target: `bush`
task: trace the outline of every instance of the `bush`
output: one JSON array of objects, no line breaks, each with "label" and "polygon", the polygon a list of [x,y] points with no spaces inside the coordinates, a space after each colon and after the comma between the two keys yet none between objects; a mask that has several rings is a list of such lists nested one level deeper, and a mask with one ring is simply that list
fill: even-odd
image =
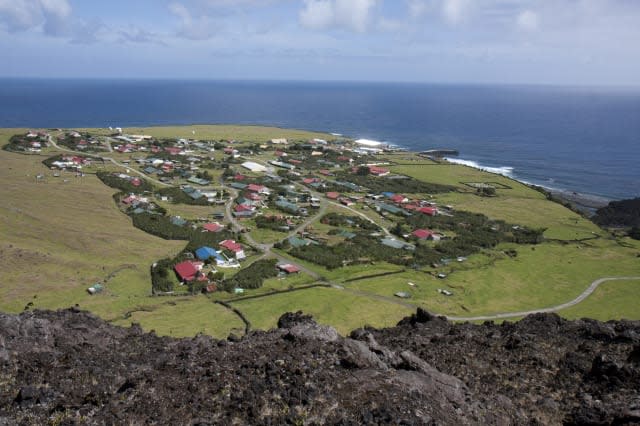
[{"label": "bush", "polygon": [[133,224],[135,227],[153,235],[169,240],[189,240],[194,233],[193,229],[189,226],[178,226],[173,224],[168,216],[164,216],[147,213],[143,213],[132,216]]},{"label": "bush", "polygon": [[170,259],[165,258],[160,260],[154,265],[150,268],[152,284],[152,289],[155,291],[164,292],[168,292],[173,291],[174,287],[172,280],[170,279],[169,272],[174,266],[174,262]]},{"label": "bush", "polygon": [[264,280],[279,275],[276,269],[277,259],[263,259],[255,262],[246,268],[241,270],[231,278],[223,282],[222,286],[224,290],[231,291],[235,288],[252,289],[257,289],[262,287]]}]

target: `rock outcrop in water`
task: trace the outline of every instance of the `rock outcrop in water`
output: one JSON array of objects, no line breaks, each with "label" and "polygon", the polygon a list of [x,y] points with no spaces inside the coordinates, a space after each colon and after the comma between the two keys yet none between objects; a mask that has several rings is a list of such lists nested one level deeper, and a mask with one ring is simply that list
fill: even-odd
[{"label": "rock outcrop in water", "polygon": [[308,424],[635,424],[640,423],[640,322],[565,321],[554,315],[534,315],[516,323],[474,325],[455,324],[421,311],[388,330],[358,329],[347,338],[301,314],[285,314],[274,331],[255,331],[242,339],[218,340],[201,335],[191,339],[177,339],[145,333],[137,326],[128,329],[111,326],[91,314],[75,310],[37,311],[14,315],[0,314],[0,425],[5,424]]}]

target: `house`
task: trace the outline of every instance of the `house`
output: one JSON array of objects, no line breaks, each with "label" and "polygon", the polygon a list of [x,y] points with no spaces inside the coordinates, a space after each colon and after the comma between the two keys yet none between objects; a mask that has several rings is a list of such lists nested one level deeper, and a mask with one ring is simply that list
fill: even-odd
[{"label": "house", "polygon": [[208,223],[203,225],[203,230],[207,232],[213,232],[215,233],[223,231],[225,227],[217,223]]},{"label": "house", "polygon": [[433,236],[433,232],[427,229],[416,229],[410,234],[413,236],[417,238],[422,240],[429,239]]},{"label": "house", "polygon": [[437,215],[437,209],[433,207],[423,207],[419,209],[418,208],[418,212],[422,213],[426,215],[433,216]]},{"label": "house", "polygon": [[389,175],[390,171],[387,169],[376,166],[369,166],[369,171],[372,175],[380,177]]},{"label": "house", "polygon": [[197,178],[196,176],[193,176],[186,180],[190,183],[199,184],[197,185],[205,186],[210,184],[210,182],[209,180]]},{"label": "house", "polygon": [[153,174],[158,172],[158,169],[157,169],[153,167],[149,166],[150,167],[146,167],[143,171],[147,174]]},{"label": "house", "polygon": [[288,143],[286,138],[275,138],[270,140],[270,143],[276,145],[287,145]]},{"label": "house", "polygon": [[352,239],[356,237],[356,235],[355,233],[344,230],[340,230],[338,234],[338,235],[343,237],[348,240]]},{"label": "house", "polygon": [[165,146],[164,151],[169,153],[171,155],[178,155],[182,152],[183,152],[182,148],[176,147],[166,147]]},{"label": "house", "polygon": [[280,271],[284,272],[287,274],[291,274],[298,273],[302,270],[297,266],[292,264],[286,263],[288,264],[278,264],[277,267]]},{"label": "house", "polygon": [[393,202],[399,204],[403,203],[407,203],[409,200],[404,196],[399,194],[395,194],[388,199]]},{"label": "house", "polygon": [[220,246],[221,247],[234,253],[237,260],[243,259],[246,257],[242,245],[233,240],[224,240],[219,244]]},{"label": "house", "polygon": [[270,164],[275,166],[289,170],[293,170],[295,169],[295,165],[278,161],[269,161]]},{"label": "house", "polygon": [[252,172],[266,172],[268,169],[264,166],[255,162],[247,161],[241,164],[241,166],[251,171]]},{"label": "house", "polygon": [[303,239],[295,236],[288,237],[288,241],[291,246],[295,248],[307,246],[315,242],[312,241],[307,239]]},{"label": "house", "polygon": [[337,200],[342,204],[346,206],[351,206],[355,204],[350,198],[344,197],[342,197]]},{"label": "house", "polygon": [[179,216],[172,216],[170,220],[173,225],[180,226],[185,226],[187,223],[187,221]]},{"label": "house", "polygon": [[256,193],[254,192],[252,192],[245,195],[245,197],[249,200],[253,202],[258,202],[262,201],[262,197]]},{"label": "house", "polygon": [[246,189],[251,192],[254,192],[260,194],[268,195],[270,194],[270,190],[266,187],[262,185],[253,184],[249,184]]},{"label": "house", "polygon": [[303,181],[304,184],[307,185],[308,185],[319,182],[320,180],[317,178],[304,178]]},{"label": "house", "polygon": [[329,199],[333,200],[337,200],[340,196],[340,193],[336,192],[328,192],[324,195]]},{"label": "house", "polygon": [[234,207],[234,211],[237,212],[252,211],[252,213],[255,209],[255,207],[248,204],[239,204]]},{"label": "house", "polygon": [[197,258],[201,260],[206,260],[217,255],[217,253],[213,248],[205,246],[198,248],[195,252]]},{"label": "house", "polygon": [[194,263],[190,261],[185,261],[175,265],[174,269],[178,276],[181,281],[186,282],[195,280],[198,274],[198,270]]},{"label": "house", "polygon": [[242,181],[246,179],[246,176],[241,174],[236,174],[233,179],[236,181]]},{"label": "house", "polygon": [[388,204],[384,203],[379,203],[375,206],[381,211],[384,211],[393,214],[399,214],[404,212],[403,210],[393,205]]},{"label": "house", "polygon": [[133,202],[137,201],[137,197],[134,195],[130,195],[122,199],[122,203],[126,205],[131,205]]},{"label": "house", "polygon": [[229,186],[235,189],[242,190],[246,189],[248,185],[238,182],[233,182],[229,184]]},{"label": "house", "polygon": [[281,199],[276,201],[275,205],[282,210],[295,214],[299,213],[299,207],[295,204],[288,201],[284,199]]},{"label": "house", "polygon": [[389,238],[381,239],[381,243],[386,246],[389,247],[397,249],[402,249],[411,251],[415,250],[415,246],[411,244],[405,243],[404,242]]}]

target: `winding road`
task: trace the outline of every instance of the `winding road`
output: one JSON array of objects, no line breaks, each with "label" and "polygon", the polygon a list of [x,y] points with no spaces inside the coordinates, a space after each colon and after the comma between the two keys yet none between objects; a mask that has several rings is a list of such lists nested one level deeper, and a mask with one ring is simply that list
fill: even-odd
[{"label": "winding road", "polygon": [[640,276],[632,276],[628,277],[607,277],[598,279],[592,282],[589,287],[574,299],[568,302],[558,305],[552,307],[525,311],[506,313],[501,313],[493,315],[466,317],[446,316],[448,320],[455,321],[478,321],[502,319],[527,316],[528,315],[542,313],[553,313],[579,304],[592,294],[601,284],[611,281],[632,280],[640,280]]}]

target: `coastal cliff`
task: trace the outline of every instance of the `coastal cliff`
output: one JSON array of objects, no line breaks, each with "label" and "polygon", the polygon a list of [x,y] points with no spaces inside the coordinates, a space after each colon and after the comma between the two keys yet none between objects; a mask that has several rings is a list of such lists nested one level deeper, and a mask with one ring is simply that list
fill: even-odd
[{"label": "coastal cliff", "polygon": [[357,329],[348,338],[300,313],[281,316],[277,329],[267,332],[255,331],[244,337],[218,340],[203,335],[188,339],[176,339],[143,332],[137,325],[127,329],[112,326],[87,312],[72,310],[36,311],[14,315],[0,314],[0,424],[286,424],[637,424],[640,420],[640,322],[618,321],[603,323],[591,320],[567,321],[555,315],[533,315],[517,323],[454,324],[420,310],[391,329]]}]

